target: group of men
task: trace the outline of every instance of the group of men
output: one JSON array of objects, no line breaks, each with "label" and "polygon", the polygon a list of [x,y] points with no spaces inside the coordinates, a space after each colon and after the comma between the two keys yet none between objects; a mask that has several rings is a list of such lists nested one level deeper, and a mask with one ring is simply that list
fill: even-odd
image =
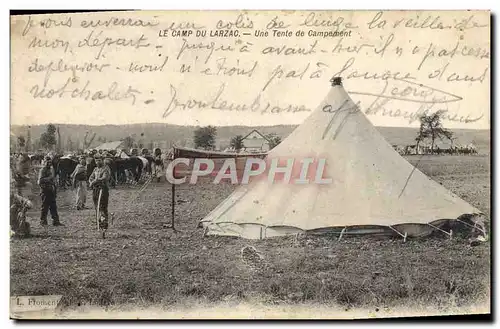
[{"label": "group of men", "polygon": [[[111,169],[105,165],[101,156],[98,154],[94,155],[96,165],[87,182],[86,164],[86,160],[84,156],[79,158],[79,163],[71,175],[73,185],[76,189],[76,208],[79,210],[85,209],[87,187],[92,190],[92,197],[95,208],[99,215],[99,225],[100,229],[107,230],[108,225],[109,182],[111,175]],[[56,173],[50,156],[46,156],[43,161],[43,165],[38,174],[37,183],[41,190],[40,194],[42,203],[41,207],[40,224],[44,226],[48,225],[47,218],[49,211],[51,216],[53,226],[62,226],[58,212],[56,198],[57,194]],[[22,228],[18,223],[18,215],[20,211],[25,211],[32,207],[32,203],[26,198],[21,195],[15,184],[11,190],[11,228],[14,234],[21,235],[29,234],[29,232],[25,232],[26,227]],[[15,182],[19,179],[13,179]]]},{"label": "group of men", "polygon": [[[56,200],[58,184],[56,182],[57,175],[61,179],[61,164],[53,159],[59,159],[55,153],[45,155],[37,154],[29,156],[26,152],[11,156],[11,227],[13,231],[19,231],[21,226],[16,224],[18,221],[15,215],[34,207],[27,195],[32,191],[29,174],[33,160],[42,161],[42,166],[38,173],[37,183],[40,188],[41,206],[40,223],[44,226],[48,225],[47,218],[50,211],[53,226],[62,226],[60,219]],[[108,209],[110,185],[116,184],[116,181],[112,181],[113,176],[112,163],[113,157],[128,160],[129,156],[125,150],[115,151],[89,150],[69,157],[79,163],[68,171],[69,178],[76,193],[76,210],[86,209],[87,193],[88,189],[92,189],[92,198],[96,211],[99,216],[99,227],[104,230],[108,228]],[[140,154],[143,158],[149,156],[155,167],[154,171],[157,176],[161,171],[156,172],[157,166],[162,167],[164,161],[160,148],[155,148],[151,157],[148,149],[142,149]],[[129,152],[131,157],[139,157],[139,149],[133,149]],[[134,169],[125,167],[125,175],[128,181],[133,173],[127,171]],[[95,160],[95,169],[93,164],[89,167],[88,158]],[[68,176],[63,175],[64,180]],[[91,174],[86,172],[92,170]]]}]

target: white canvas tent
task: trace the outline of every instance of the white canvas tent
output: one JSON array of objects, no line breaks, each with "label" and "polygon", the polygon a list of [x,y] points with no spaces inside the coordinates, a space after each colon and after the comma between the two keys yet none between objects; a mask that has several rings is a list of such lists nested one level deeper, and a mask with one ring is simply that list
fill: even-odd
[{"label": "white canvas tent", "polygon": [[300,159],[306,157],[326,158],[325,177],[334,179],[331,184],[323,185],[310,184],[298,185],[279,183],[270,184],[266,178],[241,186],[201,221],[207,235],[225,235],[256,239],[304,232],[391,233],[405,236],[419,236],[427,234],[440,227],[445,223],[458,218],[475,218],[479,211],[429,178],[399,155],[370,122],[362,111],[358,109],[343,88],[340,82],[331,88],[327,96],[303,123],[275,148],[269,152],[267,158],[289,158]]}]

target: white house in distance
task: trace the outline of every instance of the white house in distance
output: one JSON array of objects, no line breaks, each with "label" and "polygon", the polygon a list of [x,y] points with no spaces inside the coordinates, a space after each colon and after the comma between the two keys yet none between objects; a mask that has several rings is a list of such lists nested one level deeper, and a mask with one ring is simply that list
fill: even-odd
[{"label": "white house in distance", "polygon": [[270,147],[269,145],[269,141],[266,137],[256,130],[254,129],[247,135],[243,138],[243,140],[244,148],[245,152],[254,153],[258,153],[265,152],[269,151]]}]

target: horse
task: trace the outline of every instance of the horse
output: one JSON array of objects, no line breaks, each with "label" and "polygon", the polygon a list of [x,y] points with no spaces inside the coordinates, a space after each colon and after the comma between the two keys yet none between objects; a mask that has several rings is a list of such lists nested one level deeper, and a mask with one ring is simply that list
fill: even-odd
[{"label": "horse", "polygon": [[59,183],[59,187],[64,188],[68,187],[73,185],[71,181],[70,176],[76,168],[78,161],[72,158],[68,157],[62,157],[59,155],[55,155],[52,160],[52,163],[56,177],[58,177]]}]

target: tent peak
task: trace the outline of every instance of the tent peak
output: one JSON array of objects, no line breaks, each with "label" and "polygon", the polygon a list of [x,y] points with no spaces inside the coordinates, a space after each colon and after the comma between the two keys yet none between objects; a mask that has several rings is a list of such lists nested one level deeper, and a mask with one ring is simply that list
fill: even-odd
[{"label": "tent peak", "polygon": [[333,77],[330,81],[332,82],[332,86],[342,86],[342,78],[340,77]]}]

